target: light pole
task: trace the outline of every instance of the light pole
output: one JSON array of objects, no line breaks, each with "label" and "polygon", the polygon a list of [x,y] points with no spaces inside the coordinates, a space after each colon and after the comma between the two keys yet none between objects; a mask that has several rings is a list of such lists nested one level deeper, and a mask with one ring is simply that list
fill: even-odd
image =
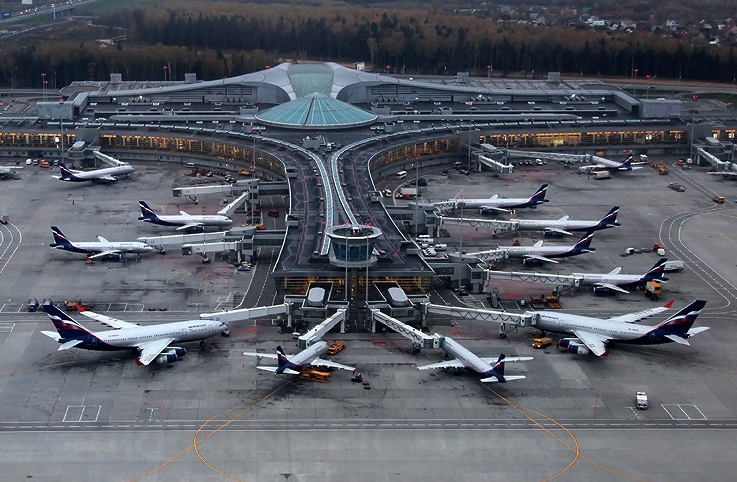
[{"label": "light pole", "polygon": [[44,103],[46,100],[46,86],[47,82],[46,79],[46,74],[44,71],[42,74],[41,72],[42,80],[42,87]]},{"label": "light pole", "polygon": [[689,155],[691,159],[695,162],[694,147],[694,137],[695,115],[696,111],[695,106],[695,102],[699,96],[693,93],[692,98],[691,110],[692,114],[691,132],[690,141],[690,148]]},{"label": "light pole", "polygon": [[167,67],[165,64],[163,67],[164,78],[164,82],[168,81],[167,80]]},{"label": "light pole", "polygon": [[635,68],[633,72],[634,74],[634,96],[636,97],[637,76],[639,69]]},{"label": "light pole", "polygon": [[460,297],[460,295],[462,284],[463,268],[464,264],[463,259],[463,233],[464,235],[463,226],[464,228],[463,219],[463,210],[465,202],[465,198],[459,198],[461,211],[460,217],[461,221],[460,226],[460,245],[459,249],[460,257],[460,262],[458,280],[458,293]]}]

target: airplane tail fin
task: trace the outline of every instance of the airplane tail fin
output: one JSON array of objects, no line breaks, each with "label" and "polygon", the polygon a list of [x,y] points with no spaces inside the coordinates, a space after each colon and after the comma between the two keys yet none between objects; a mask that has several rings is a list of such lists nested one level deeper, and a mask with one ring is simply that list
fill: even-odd
[{"label": "airplane tail fin", "polygon": [[61,174],[59,179],[65,181],[79,181],[80,179],[71,172],[64,163],[60,163],[60,172]]},{"label": "airplane tail fin", "polygon": [[59,228],[55,226],[51,226],[51,229],[54,240],[54,243],[50,244],[51,247],[58,248],[69,248],[74,246],[69,239],[63,234]]},{"label": "airplane tail fin", "polygon": [[77,338],[91,333],[85,328],[60,309],[50,303],[46,303],[42,305],[43,311],[47,314],[60,336],[62,340],[67,340]]},{"label": "airplane tail fin", "polygon": [[529,199],[529,203],[533,204],[533,205],[541,203],[550,202],[545,197],[547,192],[548,184],[542,184],[539,188]]},{"label": "airplane tail fin", "polygon": [[141,216],[137,219],[142,220],[154,220],[158,219],[158,217],[154,210],[144,201],[139,201],[139,205],[141,210]]},{"label": "airplane tail fin", "polygon": [[299,373],[300,367],[290,362],[283,350],[281,346],[277,346],[277,358],[278,366],[275,373],[279,374],[284,373],[290,374]]},{"label": "airplane tail fin", "polygon": [[585,234],[574,246],[572,250],[574,253],[591,252],[596,250],[590,246],[594,235],[593,230]]},{"label": "airplane tail fin", "polygon": [[610,210],[599,222],[597,227],[602,228],[606,228],[614,226],[620,226],[621,224],[617,221],[617,217],[620,207],[618,206],[613,206]]},{"label": "airplane tail fin", "polygon": [[658,325],[657,328],[666,329],[670,334],[687,335],[689,331],[706,304],[706,300],[696,300],[679,311]]},{"label": "airplane tail fin", "polygon": [[664,276],[664,271],[667,258],[660,258],[655,264],[643,277],[643,281],[659,281],[661,282],[668,281],[668,278]]},{"label": "airplane tail fin", "polygon": [[618,167],[619,170],[632,170],[632,163],[634,159],[633,156],[629,156],[626,160],[621,163]]},{"label": "airplane tail fin", "polygon": [[484,378],[480,381],[485,382],[491,381],[494,379],[499,382],[507,382],[504,376],[505,362],[504,364],[505,354],[500,354],[498,359],[490,371],[484,373]]}]

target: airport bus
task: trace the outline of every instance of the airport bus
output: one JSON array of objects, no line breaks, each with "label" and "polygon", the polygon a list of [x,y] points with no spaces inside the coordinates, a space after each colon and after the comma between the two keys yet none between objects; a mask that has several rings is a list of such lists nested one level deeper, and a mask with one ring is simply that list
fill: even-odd
[{"label": "airport bus", "polygon": [[397,178],[395,179],[402,179],[406,177],[407,177],[407,171],[405,171],[403,170],[396,173],[395,177]]}]

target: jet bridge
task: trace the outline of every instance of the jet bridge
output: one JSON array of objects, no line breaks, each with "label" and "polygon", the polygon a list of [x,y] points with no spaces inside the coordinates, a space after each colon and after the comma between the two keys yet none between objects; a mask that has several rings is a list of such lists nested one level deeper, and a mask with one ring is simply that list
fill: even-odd
[{"label": "jet bridge", "polygon": [[438,237],[443,225],[459,225],[477,227],[489,228],[493,229],[494,233],[499,232],[515,232],[519,230],[519,221],[515,220],[511,220],[507,221],[503,220],[467,218],[456,218],[440,216],[437,228]]},{"label": "jet bridge", "polygon": [[414,347],[425,348],[439,348],[442,337],[429,335],[406,324],[384,313],[377,309],[371,309],[371,322],[372,320],[371,330],[372,334],[376,332],[376,321],[382,323],[393,330],[412,341]]},{"label": "jet bridge", "polygon": [[568,154],[552,152],[517,150],[507,149],[506,152],[508,158],[523,158],[527,159],[532,158],[538,158],[555,162],[562,161],[566,163],[592,163],[592,156],[588,154]]},{"label": "jet bridge", "polygon": [[226,230],[221,232],[191,234],[181,234],[161,236],[147,236],[137,238],[137,241],[151,245],[162,249],[166,247],[177,246],[195,242],[220,241],[224,239],[228,232]]},{"label": "jet bridge", "polygon": [[204,313],[199,315],[201,319],[212,320],[227,323],[235,321],[246,321],[258,318],[280,314],[291,314],[290,304],[284,303],[285,304],[238,309],[228,311],[211,313]]},{"label": "jet bridge", "polygon": [[567,288],[580,288],[583,278],[579,276],[549,274],[545,273],[523,272],[512,272],[502,271],[484,270],[485,283],[493,279],[499,279],[528,282],[549,284],[553,284]]},{"label": "jet bridge", "polygon": [[172,193],[173,197],[185,197],[196,203],[198,202],[198,195],[213,194],[219,194],[226,193],[231,196],[236,189],[236,186],[232,184],[225,184],[221,185],[205,185],[201,186],[179,187],[174,188]]},{"label": "jet bridge", "polygon": [[718,171],[724,171],[726,172],[735,171],[734,163],[727,161],[723,161],[718,158],[700,147],[696,149],[697,157],[697,161],[701,158],[705,159],[708,162]]},{"label": "jet bridge", "polygon": [[218,214],[226,216],[230,218],[237,208],[246,201],[249,195],[248,191],[241,195],[225,207],[218,211]]},{"label": "jet bridge", "polygon": [[99,160],[105,163],[115,167],[128,165],[128,164],[101,152],[99,150],[95,150],[93,154]]},{"label": "jet bridge", "polygon": [[[500,323],[500,330],[499,335],[502,339],[507,333],[520,327],[537,326],[540,315],[536,313],[526,312],[521,314],[517,313],[509,313],[501,311],[468,308],[464,307],[437,305],[430,303],[424,304],[425,313],[439,314],[452,317],[486,321],[494,321]],[[511,329],[507,329],[507,325],[511,325]]]},{"label": "jet bridge", "polygon": [[302,335],[298,339],[298,345],[300,349],[304,349],[320,339],[340,322],[340,333],[346,333],[346,309],[338,309],[336,313],[332,315],[319,324]]}]

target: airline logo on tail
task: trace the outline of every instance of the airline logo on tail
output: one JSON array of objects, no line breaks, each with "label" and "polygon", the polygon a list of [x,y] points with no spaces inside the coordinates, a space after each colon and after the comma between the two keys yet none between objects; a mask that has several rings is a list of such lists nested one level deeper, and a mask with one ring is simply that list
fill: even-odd
[{"label": "airline logo on tail", "polygon": [[157,214],[151,209],[145,201],[139,201],[139,205],[141,210],[142,216],[137,219],[147,221],[157,220],[158,218]]},{"label": "airline logo on tail", "polygon": [[665,277],[664,274],[665,265],[667,261],[667,258],[661,258],[643,277],[645,281],[658,281],[663,282],[668,281],[669,278]]},{"label": "airline logo on tail", "polygon": [[55,226],[51,226],[51,229],[54,240],[54,243],[49,246],[57,248],[68,248],[73,246],[70,240],[61,232],[59,228]]},{"label": "airline logo on tail", "polygon": [[493,366],[491,370],[483,374],[484,378],[496,377],[498,381],[502,383],[507,382],[504,376],[505,362],[504,364],[505,355],[500,353],[498,360]]},{"label": "airline logo on tail", "polygon": [[633,158],[634,157],[630,156],[618,166],[617,167],[618,170],[628,171],[633,169],[632,166]]},{"label": "airline logo on tail", "polygon": [[74,175],[67,167],[64,163],[60,163],[60,169],[61,175],[59,179],[65,181],[83,181],[83,180]]},{"label": "airline logo on tail", "polygon": [[290,370],[300,371],[301,368],[289,361],[281,346],[277,346],[277,355],[278,367],[275,373],[279,374],[283,373],[287,369],[292,369]]},{"label": "airline logo on tail", "polygon": [[578,253],[583,253],[592,252],[597,249],[590,247],[594,235],[594,231],[588,233],[575,244],[571,252]]},{"label": "airline logo on tail", "polygon": [[671,333],[682,334],[686,334],[701,313],[706,303],[706,300],[696,300],[657,326],[657,328],[664,329]]},{"label": "airline logo on tail", "polygon": [[611,227],[618,226],[622,225],[617,221],[617,217],[620,207],[615,205],[600,221],[597,226],[598,228],[605,229]]},{"label": "airline logo on tail", "polygon": [[545,197],[547,192],[548,184],[542,184],[538,190],[529,200],[529,204],[533,206],[540,204],[550,202]]},{"label": "airline logo on tail", "polygon": [[72,339],[76,339],[91,334],[90,332],[70,317],[55,306],[51,304],[44,304],[42,308],[44,312],[46,312],[57,331],[63,340]]}]

